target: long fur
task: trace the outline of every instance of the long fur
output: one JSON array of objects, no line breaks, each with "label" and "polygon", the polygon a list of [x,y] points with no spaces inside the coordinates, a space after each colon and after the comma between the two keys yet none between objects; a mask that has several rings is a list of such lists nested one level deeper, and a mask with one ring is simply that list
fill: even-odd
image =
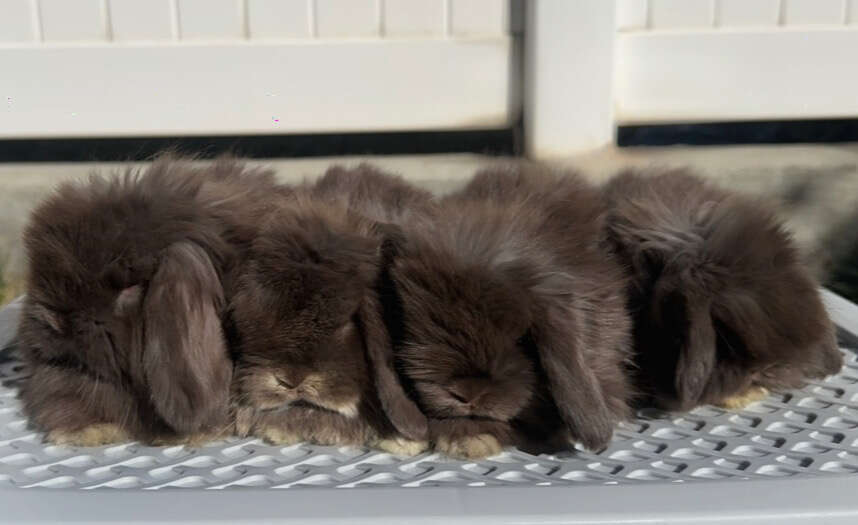
[{"label": "long fur", "polygon": [[427,421],[403,390],[394,367],[390,337],[384,323],[378,288],[386,258],[385,243],[411,215],[422,218],[434,208],[432,196],[406,184],[403,180],[362,164],[356,169],[332,168],[314,184],[302,188],[293,200],[274,212],[253,244],[240,277],[240,288],[230,306],[238,334],[236,385],[237,411],[250,410],[252,414],[242,430],[276,441],[303,439],[330,444],[359,444],[402,436],[415,440],[426,440]]},{"label": "long fur", "polygon": [[201,167],[176,158],[161,158],[142,172],[132,171],[110,177],[93,175],[88,181],[65,183],[34,210],[23,237],[29,262],[28,293],[20,324],[20,350],[31,375],[20,391],[25,410],[36,427],[71,443],[75,436],[93,436],[88,428],[111,428],[111,439],[126,437],[150,442],[221,431],[227,424],[227,400],[232,369],[221,329],[221,316],[232,285],[231,276],[243,248],[247,245],[267,207],[290,192],[278,186],[270,173],[253,170],[227,158]]},{"label": "long fur", "polygon": [[816,283],[805,268],[788,233],[767,204],[711,186],[683,169],[653,174],[626,172],[616,176],[604,189],[605,200],[611,211],[607,229],[615,251],[631,271],[630,307],[635,317],[637,382],[653,403],[669,409],[686,409],[702,403],[723,403],[755,387],[778,391],[802,386],[807,380],[835,373],[842,363],[833,328],[820,299]]},{"label": "long fur", "polygon": [[[622,270],[605,250],[602,227],[604,212],[598,192],[572,173],[554,173],[536,165],[510,164],[478,173],[464,189],[445,198],[436,223],[408,229],[390,272],[402,311],[402,336],[397,347],[398,359],[431,423],[434,444],[454,454],[469,450],[475,435],[489,435],[501,445],[533,446],[533,442],[556,443],[559,434],[596,450],[609,442],[615,423],[626,417],[630,390],[623,370],[629,355],[630,322],[625,309],[625,279]],[[496,451],[480,446],[476,452]]]}]

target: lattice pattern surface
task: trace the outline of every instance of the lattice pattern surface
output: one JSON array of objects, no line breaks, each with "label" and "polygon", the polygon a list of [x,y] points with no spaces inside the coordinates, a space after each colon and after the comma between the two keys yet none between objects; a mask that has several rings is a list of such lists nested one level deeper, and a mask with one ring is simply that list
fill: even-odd
[{"label": "lattice pattern surface", "polygon": [[429,486],[565,485],[670,482],[704,479],[735,479],[858,474],[858,356],[845,349],[846,365],[839,375],[791,393],[773,396],[737,413],[705,406],[686,414],[667,414],[651,410],[640,411],[636,420],[620,426],[610,447],[601,453],[573,452],[556,455],[533,456],[512,450],[482,462],[455,461],[433,453],[403,459],[369,449],[310,446],[305,444],[284,447],[270,446],[258,440],[233,439],[191,450],[183,447],[150,447],[132,443],[92,448],[71,448],[45,445],[40,434],[29,429],[15,395],[22,366],[8,356],[0,365],[0,486],[71,488],[156,488],[169,487],[210,488],[253,487],[288,488],[298,487]]}]

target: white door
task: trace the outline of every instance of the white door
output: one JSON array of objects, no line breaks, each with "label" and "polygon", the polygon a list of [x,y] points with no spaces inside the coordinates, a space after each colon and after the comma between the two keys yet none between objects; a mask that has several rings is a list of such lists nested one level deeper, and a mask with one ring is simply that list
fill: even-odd
[{"label": "white door", "polygon": [[507,0],[0,0],[0,138],[304,133],[394,130],[433,130],[506,127],[517,113],[514,67]]}]

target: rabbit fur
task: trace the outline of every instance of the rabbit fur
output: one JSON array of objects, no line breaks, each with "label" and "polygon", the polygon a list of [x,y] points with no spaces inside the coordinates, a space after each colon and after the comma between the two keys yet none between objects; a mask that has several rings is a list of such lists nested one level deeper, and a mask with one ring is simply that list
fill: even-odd
[{"label": "rabbit fur", "polygon": [[597,190],[572,173],[556,173],[538,165],[510,163],[478,173],[463,189],[442,199],[440,216],[433,222],[405,228],[404,241],[395,254],[390,271],[401,325],[396,342],[397,362],[421,407],[430,419],[430,435],[437,449],[454,456],[477,457],[494,454],[508,444],[535,450],[575,441],[592,450],[606,446],[616,423],[626,417],[631,393],[624,369],[630,356],[630,320],[625,307],[626,277],[606,248],[603,225],[604,210]]},{"label": "rabbit fur", "polygon": [[603,192],[609,209],[608,232],[615,251],[630,271],[630,308],[634,316],[636,382],[648,402],[666,409],[685,410],[705,402],[737,408],[772,391],[802,387],[809,379],[818,379],[837,372],[842,364],[833,326],[823,306],[816,283],[804,265],[788,233],[768,204],[710,185],[686,170],[663,170],[654,174],[626,170],[608,183]]},{"label": "rabbit fur", "polygon": [[289,192],[276,184],[271,173],[248,168],[227,158],[203,167],[169,156],[160,158],[142,172],[132,171],[110,177],[94,175],[84,182],[65,182],[34,210],[23,237],[29,264],[27,294],[19,326],[20,352],[29,373],[19,395],[34,427],[47,432],[49,442],[87,445],[131,439],[152,443],[222,433],[228,426],[228,402],[232,365],[220,323],[231,286],[231,275],[265,208],[279,196]]},{"label": "rabbit fur", "polygon": [[306,440],[323,444],[373,444],[395,452],[413,453],[426,447],[426,419],[403,389],[394,368],[391,341],[384,322],[378,287],[386,259],[386,243],[399,232],[398,224],[425,219],[434,209],[434,197],[366,164],[352,169],[333,167],[314,183],[296,190],[296,197],[273,213],[250,249],[231,308],[238,335],[236,379],[236,401],[241,430],[280,444]]}]

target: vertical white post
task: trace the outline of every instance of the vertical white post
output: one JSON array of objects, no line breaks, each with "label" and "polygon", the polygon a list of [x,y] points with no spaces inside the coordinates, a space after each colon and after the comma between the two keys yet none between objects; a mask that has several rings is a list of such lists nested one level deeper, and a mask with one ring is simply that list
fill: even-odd
[{"label": "vertical white post", "polygon": [[525,142],[528,156],[536,158],[559,157],[613,143],[615,136],[612,89],[613,83],[616,2],[612,0],[532,0],[527,3],[525,42],[525,101],[524,110]]}]

